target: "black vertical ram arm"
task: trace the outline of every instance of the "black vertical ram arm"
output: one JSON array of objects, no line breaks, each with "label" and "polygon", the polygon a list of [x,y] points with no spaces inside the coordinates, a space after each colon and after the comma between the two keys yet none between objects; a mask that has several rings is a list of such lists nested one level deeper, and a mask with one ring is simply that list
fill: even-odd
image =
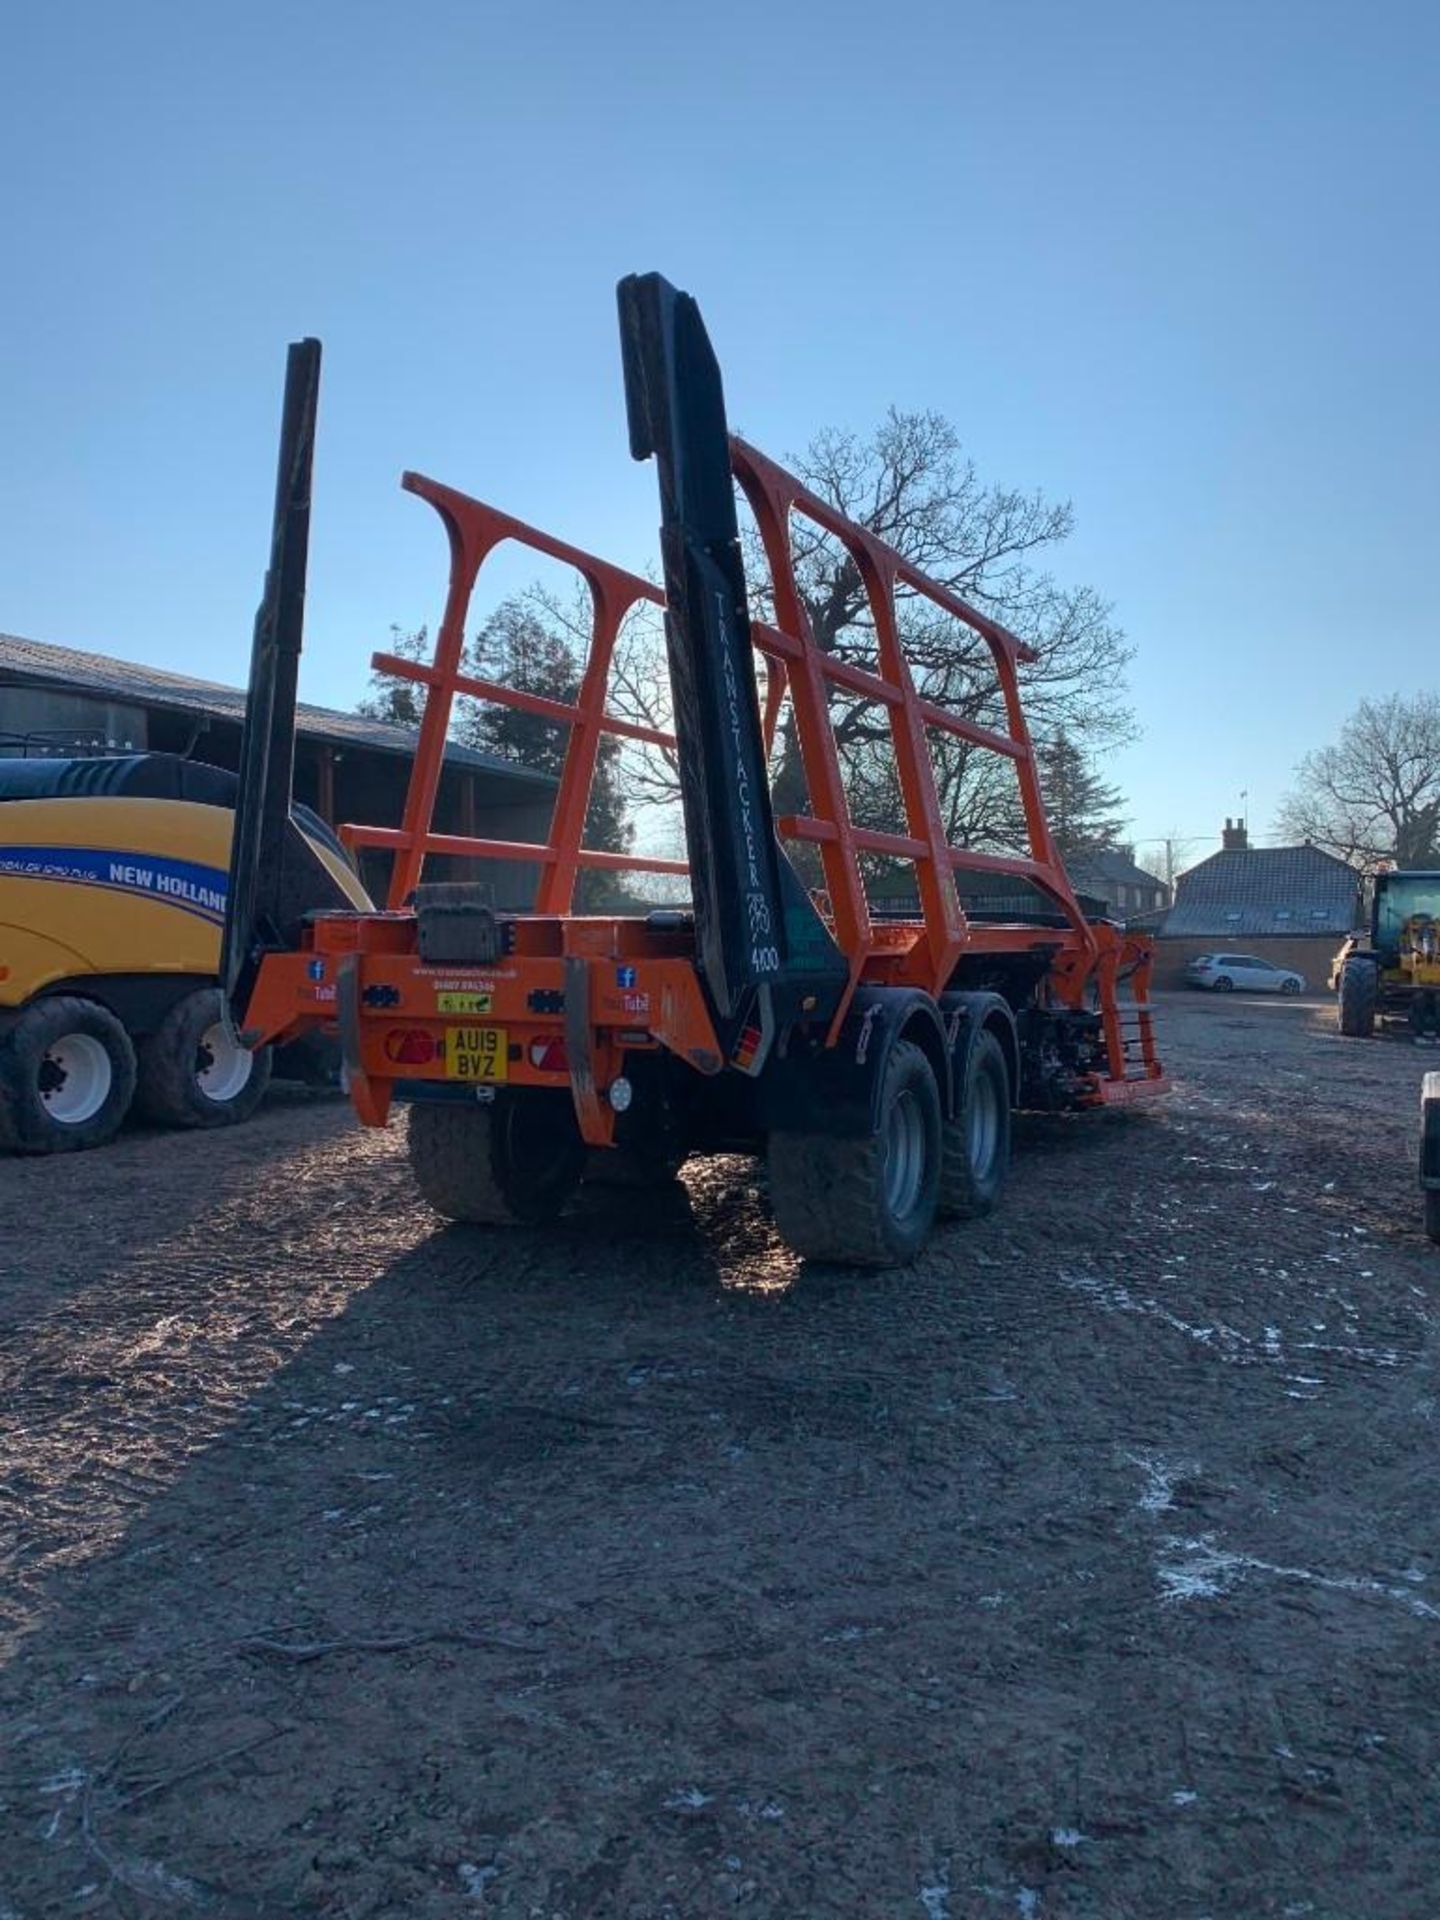
[{"label": "black vertical ram arm", "polygon": [[695,300],[654,273],[623,279],[618,296],[630,442],[634,459],[656,459],[661,500],[661,539],[667,603],[666,635],[700,967],[721,1035],[728,1045],[746,1022],[761,990],[783,1024],[807,988],[844,980],[845,966],[776,840],[760,718],[722,384],[718,364]]},{"label": "black vertical ram arm", "polygon": [[298,668],[302,648],[314,447],[321,355],[320,341],[308,338],[289,346],[269,566],[255,625],[243,732],[221,963],[221,982],[237,1029],[241,1030],[262,953],[283,944],[282,915],[292,796]]}]

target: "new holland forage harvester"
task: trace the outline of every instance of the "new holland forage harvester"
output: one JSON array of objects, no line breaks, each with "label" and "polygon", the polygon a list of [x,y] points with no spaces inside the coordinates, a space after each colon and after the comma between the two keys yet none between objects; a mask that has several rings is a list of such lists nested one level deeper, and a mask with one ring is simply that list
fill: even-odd
[{"label": "new holland forage harvester", "polygon": [[[1165,1085],[1152,1036],[1148,943],[1084,916],[1054,848],[1018,689],[1016,667],[1033,656],[1021,640],[937,583],[727,429],[719,370],[696,303],[655,274],[621,282],[619,304],[632,455],[657,461],[674,736],[608,714],[607,679],[620,622],[640,602],[660,599],[650,584],[431,479],[409,473],[402,484],[437,509],[450,540],[451,582],[432,664],[377,654],[375,666],[427,689],[403,823],[341,829],[348,845],[390,849],[394,868],[386,912],[320,912],[287,926],[281,916],[320,345],[291,348],[271,568],[256,629],[224,966],[235,1021],[254,1047],[338,1018],[353,1103],[364,1124],[383,1126],[396,1099],[409,1103],[409,1159],[422,1195],[451,1219],[499,1224],[551,1219],[603,1152],[641,1169],[673,1169],[690,1152],[763,1152],[777,1229],[793,1250],[814,1258],[883,1266],[913,1258],[939,1216],[987,1213],[1007,1175],[1012,1108],[1093,1108],[1158,1094]],[[461,656],[470,598],[483,562],[505,541],[570,564],[587,582],[594,615],[588,662],[573,706],[467,675]],[[549,841],[535,845],[435,833],[431,819],[455,696],[518,707],[569,729]],[[586,849],[582,837],[597,754],[606,733],[671,748],[678,763],[689,863]],[[1029,857],[984,854],[946,843],[927,735],[933,731],[1009,760],[1019,780]],[[988,643],[1006,721],[984,727],[917,693],[901,642],[896,593],[923,599]],[[850,665],[814,645],[795,575],[792,515],[838,540],[863,579],[874,627],[878,671]],[[887,713],[906,820],[903,833],[853,824],[829,710],[832,688],[873,703]],[[580,870],[624,867],[689,875],[691,906],[632,917],[578,917],[570,908]],[[483,885],[423,883],[426,853],[534,863],[540,876],[531,912],[493,912]],[[766,762],[788,697],[811,811],[774,818]],[[956,872],[1028,882],[1037,909],[1002,923],[962,911]],[[736,484],[750,502],[768,563],[773,624],[751,618],[737,525]],[[919,909],[888,918],[866,896],[863,855],[910,863]],[[824,892],[804,887],[781,842],[817,849]],[[765,660],[763,707],[757,691],[756,652]]]}]

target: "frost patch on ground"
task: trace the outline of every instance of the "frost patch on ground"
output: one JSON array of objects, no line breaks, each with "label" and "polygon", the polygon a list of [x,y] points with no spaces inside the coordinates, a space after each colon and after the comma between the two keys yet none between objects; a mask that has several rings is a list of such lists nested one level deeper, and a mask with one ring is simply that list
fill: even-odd
[{"label": "frost patch on ground", "polygon": [[1367,1576],[1322,1574],[1314,1570],[1269,1562],[1256,1556],[1231,1552],[1217,1546],[1213,1535],[1207,1534],[1191,1539],[1170,1537],[1164,1545],[1180,1557],[1157,1566],[1157,1576],[1165,1603],[1219,1597],[1231,1591],[1247,1573],[1262,1573],[1278,1579],[1295,1581],[1333,1591],[1373,1595],[1395,1601],[1416,1617],[1440,1620],[1440,1609],[1418,1598],[1412,1591]]},{"label": "frost patch on ground", "polygon": [[1190,1339],[1215,1348],[1230,1357],[1238,1357],[1253,1345],[1248,1337],[1222,1325],[1199,1325],[1188,1322],[1152,1298],[1139,1298],[1120,1282],[1108,1280],[1101,1276],[1062,1270],[1060,1277],[1064,1285],[1089,1297],[1108,1310],[1131,1313],[1154,1318]]},{"label": "frost patch on ground", "polygon": [[203,1888],[196,1882],[167,1868],[161,1862],[145,1858],[123,1859],[102,1852],[100,1856],[109,1869],[114,1879],[130,1891],[158,1902],[198,1907],[209,1905],[209,1899]]},{"label": "frost patch on ground", "polygon": [[76,1765],[62,1770],[39,1784],[36,1791],[44,1795],[59,1794],[71,1796],[85,1784],[87,1777],[85,1770]]},{"label": "frost patch on ground", "polygon": [[703,1793],[697,1786],[687,1786],[679,1789],[666,1798],[662,1804],[665,1810],[676,1811],[697,1811],[712,1802],[714,1796]]},{"label": "frost patch on ground", "polygon": [[[1061,1284],[1093,1301],[1105,1310],[1152,1318],[1190,1340],[1210,1349],[1223,1359],[1245,1365],[1285,1362],[1287,1350],[1278,1327],[1266,1325],[1259,1339],[1221,1322],[1191,1323],[1152,1296],[1139,1296],[1123,1283],[1100,1275],[1061,1269]],[[1347,1363],[1390,1369],[1400,1366],[1403,1356],[1397,1348],[1336,1341],[1295,1340],[1290,1349],[1295,1354],[1333,1355]],[[1306,1383],[1317,1388],[1325,1383],[1312,1375]],[[1311,1331],[1326,1331],[1324,1323],[1313,1323]],[[1286,1280],[1288,1273],[1282,1268],[1275,1277]],[[1289,1397],[1314,1397],[1293,1393]]]},{"label": "frost patch on ground", "polygon": [[1164,1512],[1172,1508],[1174,1487],[1176,1479],[1194,1468],[1174,1465],[1157,1456],[1131,1454],[1126,1457],[1130,1464],[1138,1468],[1146,1478],[1137,1504],[1141,1510],[1150,1513]]},{"label": "frost patch on ground", "polygon": [[735,1803],[736,1810],[743,1818],[771,1822],[781,1821],[784,1816],[784,1808],[775,1801],[753,1802],[746,1798]]},{"label": "frost patch on ground", "polygon": [[919,1890],[918,1898],[928,1920],[950,1920],[948,1871],[943,1867],[935,1870],[928,1885],[922,1884]]}]

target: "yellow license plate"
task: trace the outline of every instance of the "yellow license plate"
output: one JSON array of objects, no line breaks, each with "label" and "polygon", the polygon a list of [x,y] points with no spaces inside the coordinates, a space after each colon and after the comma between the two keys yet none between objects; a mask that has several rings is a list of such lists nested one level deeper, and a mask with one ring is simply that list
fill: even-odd
[{"label": "yellow license plate", "polygon": [[493,1027],[456,1027],[445,1030],[444,1063],[447,1077],[472,1082],[502,1082],[508,1079],[508,1050],[506,1030]]}]

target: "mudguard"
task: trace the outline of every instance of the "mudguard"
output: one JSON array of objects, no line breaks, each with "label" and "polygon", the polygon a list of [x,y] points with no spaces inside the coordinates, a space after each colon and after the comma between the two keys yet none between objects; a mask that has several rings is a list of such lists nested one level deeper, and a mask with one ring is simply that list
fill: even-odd
[{"label": "mudguard", "polygon": [[834,1047],[803,1053],[793,1048],[783,1057],[773,1056],[759,1087],[765,1130],[857,1137],[873,1132],[879,1123],[879,1101],[885,1066],[895,1042],[903,1035],[921,1045],[935,1070],[944,1115],[952,1114],[954,1079],[946,1025],[934,999],[920,988],[860,988],[854,996]]},{"label": "mudguard", "polygon": [[955,1089],[964,1088],[970,1049],[977,1034],[987,1029],[995,1033],[1005,1054],[1009,1073],[1012,1106],[1018,1100],[1021,1073],[1020,1050],[1013,1009],[1001,994],[988,991],[956,991],[942,994],[939,1001]]}]

